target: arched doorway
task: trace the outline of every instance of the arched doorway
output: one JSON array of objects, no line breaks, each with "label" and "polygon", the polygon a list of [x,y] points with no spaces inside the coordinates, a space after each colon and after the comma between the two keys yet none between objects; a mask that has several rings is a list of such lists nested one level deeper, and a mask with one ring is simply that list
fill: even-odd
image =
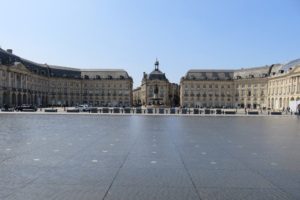
[{"label": "arched doorway", "polygon": [[277,108],[282,108],[282,98],[279,98],[279,107]]},{"label": "arched doorway", "polygon": [[32,95],[30,93],[28,96],[28,101],[27,102],[28,104],[32,104]]},{"label": "arched doorway", "polygon": [[6,92],[4,92],[3,95],[3,105],[10,105],[9,96],[10,95]]},{"label": "arched doorway", "polygon": [[16,94],[14,93],[12,93],[12,104],[11,102],[12,106],[16,106]]},{"label": "arched doorway", "polygon": [[25,94],[23,94],[23,104],[27,104],[27,95]]},{"label": "arched doorway", "polygon": [[17,105],[21,105],[22,103],[22,95],[19,93],[18,92],[17,99]]},{"label": "arched doorway", "polygon": [[38,101],[37,96],[35,93],[33,96],[33,104],[36,105],[37,105],[37,99]]}]

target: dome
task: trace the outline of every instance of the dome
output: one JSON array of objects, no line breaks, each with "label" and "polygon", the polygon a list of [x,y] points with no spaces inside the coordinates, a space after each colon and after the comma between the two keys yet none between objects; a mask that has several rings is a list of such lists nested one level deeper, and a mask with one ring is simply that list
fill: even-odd
[{"label": "dome", "polygon": [[156,58],[156,61],[154,65],[155,65],[155,69],[148,75],[148,79],[151,80],[167,80],[166,75],[165,77],[165,73],[162,73],[159,69],[159,62]]},{"label": "dome", "polygon": [[158,69],[153,70],[150,74],[149,73],[148,79],[153,80],[167,80],[167,79],[164,73],[163,73]]}]

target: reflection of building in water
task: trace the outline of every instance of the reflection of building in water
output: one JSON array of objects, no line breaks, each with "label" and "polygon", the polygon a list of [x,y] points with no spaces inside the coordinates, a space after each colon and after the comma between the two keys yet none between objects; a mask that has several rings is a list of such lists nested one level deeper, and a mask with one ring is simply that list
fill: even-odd
[{"label": "reflection of building in water", "polygon": [[[168,80],[165,75],[165,73],[161,72],[159,68],[159,61],[156,60],[154,70],[149,74],[144,73],[142,81],[141,87],[136,89],[133,91],[133,95],[135,100],[134,103],[138,102],[142,105],[155,105],[174,106],[176,102],[175,100],[178,99],[179,93],[175,94],[176,90],[174,90],[174,85],[178,85],[176,84],[171,84]],[[136,98],[139,97],[139,99]],[[179,102],[178,100],[176,101]]]},{"label": "reflection of building in water", "polygon": [[181,106],[196,107],[237,107],[282,109],[288,107],[290,102],[293,101],[300,100],[300,59],[286,64],[277,64],[254,68],[249,68],[237,70],[189,70],[184,77],[182,77],[180,84],[180,94]]},{"label": "reflection of building in water", "polygon": [[12,54],[11,50],[5,51],[0,48],[0,106],[6,105],[13,106],[22,104],[49,105],[66,105],[70,106],[85,103],[97,106],[129,106],[132,102],[132,79],[125,70],[102,69],[82,70],[74,68],[70,68],[44,64],[40,64],[29,61]]}]

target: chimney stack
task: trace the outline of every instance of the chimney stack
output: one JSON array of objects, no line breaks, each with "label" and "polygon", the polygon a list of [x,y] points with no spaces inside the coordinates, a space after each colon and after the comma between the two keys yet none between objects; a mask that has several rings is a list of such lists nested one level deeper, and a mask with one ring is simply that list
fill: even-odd
[{"label": "chimney stack", "polygon": [[11,49],[7,49],[7,52],[11,54],[13,53],[13,50]]}]

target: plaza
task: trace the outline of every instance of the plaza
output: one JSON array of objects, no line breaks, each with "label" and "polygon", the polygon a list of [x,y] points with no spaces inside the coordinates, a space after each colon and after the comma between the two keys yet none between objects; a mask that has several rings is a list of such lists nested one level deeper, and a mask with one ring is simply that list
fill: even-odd
[{"label": "plaza", "polygon": [[223,200],[258,199],[295,200],[300,198],[300,170],[299,141],[300,119],[295,116],[291,117],[276,116],[270,117],[217,117],[150,116],[84,115],[72,115],[6,114],[2,113],[0,117],[0,143],[0,199],[7,200],[29,199],[34,200],[47,199],[93,200],[98,199],[123,200],[158,199]]}]

